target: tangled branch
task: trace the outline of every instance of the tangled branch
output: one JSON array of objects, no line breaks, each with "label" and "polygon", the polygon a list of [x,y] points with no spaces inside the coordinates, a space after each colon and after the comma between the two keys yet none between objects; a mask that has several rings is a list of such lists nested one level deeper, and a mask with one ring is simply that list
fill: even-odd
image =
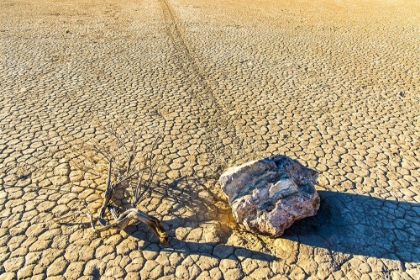
[{"label": "tangled branch", "polygon": [[[83,171],[83,180],[88,188],[92,188],[88,179],[89,174],[98,178],[107,178],[101,181],[105,188],[102,203],[95,220],[93,213],[89,209],[85,200],[79,199],[86,210],[74,212],[58,217],[54,220],[57,222],[74,215],[83,215],[89,218],[92,229],[96,232],[101,232],[111,228],[125,229],[129,224],[136,224],[141,222],[149,226],[163,244],[168,242],[168,236],[161,221],[154,217],[136,208],[138,204],[150,189],[156,172],[153,152],[157,144],[157,140],[154,141],[150,150],[143,156],[138,153],[138,145],[136,136],[134,132],[130,131],[123,126],[107,128],[106,133],[109,137],[111,144],[106,147],[102,147],[98,142],[96,145],[83,145],[84,155],[80,154],[75,163],[78,169]],[[125,189],[130,193],[131,199],[131,205],[119,215],[114,204],[116,199],[115,194],[117,189]],[[106,221],[105,214],[107,210],[111,213],[114,221]],[[107,167],[105,172],[103,166]]]}]

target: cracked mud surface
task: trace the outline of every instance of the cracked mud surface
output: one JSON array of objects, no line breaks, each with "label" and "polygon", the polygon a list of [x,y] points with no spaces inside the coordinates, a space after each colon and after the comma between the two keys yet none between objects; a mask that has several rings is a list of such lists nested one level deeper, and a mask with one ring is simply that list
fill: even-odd
[{"label": "cracked mud surface", "polygon": [[[420,6],[417,1],[251,1],[154,0],[150,1],[25,1],[5,0],[0,3],[0,45],[1,49],[0,98],[0,272],[2,279],[61,279],[89,279],[102,277],[136,279],[174,278],[187,279],[326,279],[418,279],[420,272],[420,58]],[[80,209],[77,201],[59,190],[70,190],[96,205],[100,202],[100,190],[71,186],[81,176],[69,163],[74,145],[95,139],[106,144],[107,138],[95,124],[111,122],[117,119],[122,120],[140,135],[144,148],[150,147],[157,133],[163,137],[155,153],[162,161],[153,194],[140,203],[140,208],[162,219],[171,239],[168,245],[161,245],[145,225],[130,226],[124,233],[112,229],[97,236],[77,223],[55,224],[50,220],[57,215]],[[320,172],[319,185],[321,208],[317,216],[300,221],[289,229],[282,238],[273,239],[240,231],[235,224],[217,180],[225,168],[272,154],[285,154]]]}]

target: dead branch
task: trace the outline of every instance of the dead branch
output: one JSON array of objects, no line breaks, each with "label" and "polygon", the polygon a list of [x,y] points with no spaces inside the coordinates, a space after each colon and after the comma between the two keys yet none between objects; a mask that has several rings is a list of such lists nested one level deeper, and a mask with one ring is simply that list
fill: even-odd
[{"label": "dead branch", "polygon": [[[91,174],[96,175],[98,180],[102,181],[102,185],[104,189],[102,204],[95,219],[86,201],[77,197],[86,210],[66,214],[55,219],[57,221],[77,215],[83,215],[89,218],[92,229],[96,232],[101,232],[111,228],[116,228],[123,229],[130,224],[144,223],[153,231],[162,243],[168,243],[168,236],[161,221],[136,208],[139,202],[150,189],[152,185],[155,174],[155,170],[153,152],[157,144],[157,140],[153,141],[150,151],[144,156],[137,155],[137,140],[133,131],[128,136],[129,130],[123,126],[120,130],[111,127],[112,129],[104,128],[112,144],[107,147],[102,148],[98,145],[83,145],[86,151],[94,151],[93,157],[85,154],[79,156],[80,160],[76,160],[76,167],[83,172],[83,178],[88,188],[91,188],[87,174]],[[118,216],[115,207],[111,204],[116,202],[115,193],[118,188],[128,189],[132,197],[131,202],[131,206]],[[112,214],[114,220],[110,222],[106,220],[105,214],[107,210]],[[103,162],[106,162],[107,168],[106,174],[104,174]],[[100,226],[94,224],[99,220]],[[97,159],[98,155],[103,161]]]},{"label": "dead branch", "polygon": [[156,218],[145,213],[139,210],[134,208],[130,208],[118,216],[114,216],[115,220],[114,222],[96,230],[98,232],[104,231],[110,228],[116,227],[117,228],[123,229],[129,225],[131,221],[135,224],[142,222],[148,226],[156,235],[159,238],[160,242],[165,244],[168,243],[168,235],[165,230],[161,221]]}]

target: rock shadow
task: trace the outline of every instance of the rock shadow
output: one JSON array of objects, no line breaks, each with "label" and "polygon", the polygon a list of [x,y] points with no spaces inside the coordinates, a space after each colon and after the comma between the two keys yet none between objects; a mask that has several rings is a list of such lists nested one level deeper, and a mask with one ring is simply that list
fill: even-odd
[{"label": "rock shadow", "polygon": [[296,236],[300,243],[344,253],[396,260],[403,262],[420,262],[420,204],[416,203],[388,200],[363,195],[324,191],[318,191],[321,198],[321,205],[317,215],[297,222],[293,226],[286,230],[282,238],[286,238],[296,240]]}]

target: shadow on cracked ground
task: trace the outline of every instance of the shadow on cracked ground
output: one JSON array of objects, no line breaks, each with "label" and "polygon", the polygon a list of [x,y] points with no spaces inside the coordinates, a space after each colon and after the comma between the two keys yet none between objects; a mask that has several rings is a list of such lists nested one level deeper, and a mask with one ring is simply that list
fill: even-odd
[{"label": "shadow on cracked ground", "polygon": [[300,243],[354,255],[360,255],[397,260],[404,262],[420,262],[420,256],[420,220],[420,204],[398,201],[381,199],[363,195],[342,193],[326,191],[318,191],[322,201],[318,215],[297,222],[284,233],[284,238],[292,238],[297,236]]},{"label": "shadow on cracked ground", "polygon": [[[403,262],[420,262],[420,249],[418,245],[420,241],[420,204],[408,202],[382,199],[363,195],[333,192],[329,191],[318,191],[321,198],[321,206],[317,215],[297,222],[280,237],[291,240],[298,240],[299,243],[342,253],[395,260]],[[160,198],[160,204],[165,204],[165,213],[159,213],[159,204],[152,207],[151,211],[161,216],[170,237],[170,242],[166,245],[158,244],[157,238],[153,234],[144,224],[130,226],[126,229],[126,233],[140,240],[144,240],[144,244],[138,248],[145,251],[170,251],[188,255],[206,256],[219,259],[234,257],[243,257],[269,261],[278,260],[272,254],[239,246],[225,245],[236,226],[233,219],[229,205],[217,185],[218,176],[203,177],[193,176],[178,179],[157,187],[154,191],[156,196]],[[78,224],[69,222],[67,226],[73,226]]]},{"label": "shadow on cracked ground", "polygon": [[[296,240],[298,238],[299,243],[343,253],[395,260],[403,262],[420,262],[420,249],[418,245],[420,241],[420,204],[402,201],[388,200],[363,195],[342,193],[327,191],[318,191],[321,198],[321,206],[317,215],[297,222],[284,233],[283,238]],[[190,253],[196,253],[203,250],[210,254],[214,253],[215,247],[225,243],[236,225],[231,214],[231,209],[217,187],[214,187],[219,176],[213,176],[206,178],[182,178],[174,181],[166,187],[167,196],[177,201],[173,209],[188,208],[193,215],[185,217],[179,216],[164,223],[172,228],[179,226],[186,225],[193,228],[213,219],[220,222],[218,242],[201,243],[184,241],[174,239],[170,244],[182,251],[184,247]],[[255,258],[268,260],[276,258],[267,254],[244,249]],[[223,245],[225,251],[230,251],[238,248]]]},{"label": "shadow on cracked ground", "polygon": [[[420,250],[417,245],[420,241],[419,215],[420,207],[419,203],[413,203],[381,199],[363,195],[342,193],[327,191],[319,191],[321,199],[321,206],[317,215],[297,222],[285,232],[282,238],[297,240],[302,244],[323,248],[333,251],[349,254],[391,259],[403,262],[420,262]],[[171,218],[163,222],[168,229],[171,240],[167,246],[145,246],[143,250],[174,250],[178,252],[189,254],[203,254],[217,258],[224,258],[230,256],[233,251],[238,252],[243,256],[268,261],[277,259],[275,256],[246,248],[224,245],[230,236],[235,225],[232,221],[230,209],[226,201],[219,197],[218,189],[213,187],[217,180],[218,176],[212,176],[208,178],[179,178],[158,191],[173,203]],[[178,227],[183,227],[192,232],[197,228],[202,227],[201,237],[194,240],[189,239],[189,232],[179,238],[175,232]],[[218,224],[212,229],[217,237],[214,242],[206,242],[204,237],[206,228],[203,224],[214,222]],[[143,236],[145,232],[141,230],[133,232],[133,236],[142,235],[137,237],[142,239],[153,238],[149,232],[148,237]]]},{"label": "shadow on cracked ground", "polygon": [[189,255],[205,256],[219,260],[226,259],[251,258],[256,260],[267,261],[279,260],[279,258],[269,253],[261,252],[261,250],[254,250],[240,246],[226,245],[233,231],[238,226],[233,221],[231,210],[226,200],[220,198],[221,193],[214,187],[217,182],[219,176],[208,176],[204,177],[192,176],[177,179],[168,184],[163,184],[154,190],[158,195],[164,197],[165,203],[171,204],[171,209],[168,214],[163,220],[164,225],[167,230],[170,237],[169,243],[165,245],[159,243],[157,239],[150,230],[143,224],[127,227],[125,231],[130,235],[140,240],[146,240],[143,246],[139,247],[140,251],[173,252]]},{"label": "shadow on cracked ground", "polygon": [[[175,237],[170,238],[169,243],[164,245],[158,243],[156,238],[150,238],[150,240],[155,242],[145,242],[143,246],[138,249],[142,251],[171,252],[181,253],[185,255],[196,255],[200,256],[202,255],[218,259],[227,259],[233,256],[233,258],[250,258],[258,260],[268,261],[279,260],[279,258],[270,254],[238,246],[228,245],[223,244],[227,241],[228,234],[227,236],[225,232],[221,234],[227,237],[222,240],[217,242],[187,241],[178,239]],[[144,240],[149,237],[149,233],[144,233],[148,231],[142,224],[136,229],[132,228],[133,232],[131,234],[129,228],[126,232],[130,234],[132,236],[139,239]]]}]

